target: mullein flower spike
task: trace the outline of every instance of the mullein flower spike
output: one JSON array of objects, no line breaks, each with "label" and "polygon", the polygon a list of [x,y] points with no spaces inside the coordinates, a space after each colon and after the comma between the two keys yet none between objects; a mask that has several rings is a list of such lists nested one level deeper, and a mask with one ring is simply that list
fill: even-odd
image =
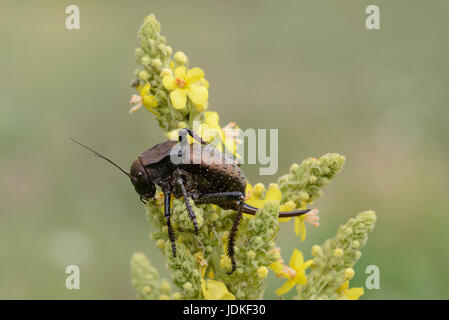
[{"label": "mullein flower spike", "polygon": [[[327,240],[322,246],[315,245],[312,249],[312,259],[305,261],[300,249],[294,249],[288,265],[284,264],[280,247],[275,244],[281,223],[288,222],[291,218],[278,219],[278,212],[304,209],[323,194],[322,189],[342,168],[345,161],[344,156],[334,153],[317,158],[308,158],[300,164],[293,164],[289,172],[267,187],[260,183],[247,185],[245,202],[259,209],[255,216],[243,216],[235,242],[236,271],[229,275],[232,264],[227,254],[226,244],[235,214],[233,210],[225,210],[211,204],[197,205],[192,201],[191,206],[196,215],[199,231],[197,236],[185,206],[183,199],[171,198],[172,224],[177,234],[177,255],[173,256],[162,207],[163,197],[161,190],[146,205],[147,217],[151,227],[150,237],[167,260],[167,265],[171,272],[171,284],[165,279],[161,279],[158,272],[143,253],[135,253],[131,259],[132,283],[141,299],[263,299],[266,279],[271,269],[276,276],[287,279],[275,292],[281,296],[296,287],[298,299],[357,299],[363,294],[363,288],[349,288],[349,282],[354,274],[353,266],[360,256],[360,249],[366,242],[368,233],[374,226],[375,216],[373,212],[362,213],[340,228],[335,238]],[[131,114],[143,106],[152,114],[167,138],[176,140],[180,128],[196,129],[198,135],[221,151],[226,151],[238,157],[237,151],[238,137],[240,130],[234,121],[223,127],[219,124],[219,113],[205,110],[209,108],[209,84],[202,69],[198,67],[190,68],[188,55],[181,51],[174,52],[161,32],[160,24],[152,14],[145,18],[139,32],[139,47],[134,51],[140,67],[135,71],[135,80],[131,83],[137,92],[131,96]],[[304,216],[294,218],[294,231],[304,241],[306,237],[305,221],[317,227],[319,223],[318,211],[314,209]],[[200,128],[194,128],[193,122],[200,121]]]}]

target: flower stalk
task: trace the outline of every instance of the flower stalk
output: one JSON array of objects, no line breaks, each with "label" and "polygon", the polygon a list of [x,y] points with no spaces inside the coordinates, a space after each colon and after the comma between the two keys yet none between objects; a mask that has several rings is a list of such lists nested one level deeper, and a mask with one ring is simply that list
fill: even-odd
[{"label": "flower stalk", "polygon": [[[293,164],[288,172],[266,188],[263,184],[247,185],[245,202],[260,209],[255,216],[243,216],[235,242],[236,271],[230,275],[231,263],[226,251],[226,243],[236,213],[211,204],[197,205],[191,200],[192,209],[195,213],[199,231],[197,236],[183,200],[171,197],[171,217],[176,236],[177,255],[173,256],[163,211],[163,194],[159,188],[154,199],[150,199],[146,205],[147,218],[151,227],[151,238],[167,261],[171,274],[171,285],[166,279],[160,279],[159,273],[142,253],[135,253],[131,259],[132,283],[141,299],[263,299],[269,271],[288,280],[276,291],[279,296],[297,287],[297,299],[320,299],[359,298],[360,291],[349,289],[348,282],[354,274],[354,264],[360,256],[360,250],[366,242],[367,234],[374,226],[375,216],[373,212],[362,213],[340,228],[335,238],[328,240],[321,246],[314,246],[311,259],[305,261],[301,250],[295,249],[288,265],[284,264],[279,247],[276,242],[279,231],[291,218],[278,219],[279,212],[306,208],[323,194],[322,189],[342,170],[345,160],[344,156],[331,152],[317,159],[309,158],[299,164]],[[238,157],[236,145],[240,141],[236,139],[238,127],[232,122],[222,128],[217,112],[209,111],[209,84],[202,69],[196,66],[190,68],[190,59],[181,51],[174,52],[161,32],[160,24],[153,15],[146,17],[139,31],[139,47],[134,51],[139,64],[132,85],[136,91],[132,97],[130,113],[135,113],[144,107],[160,126],[164,135],[169,139],[177,139],[179,128],[190,128],[221,151],[225,150]],[[316,209],[304,216],[294,218],[294,229],[304,242],[306,236],[305,221],[317,227],[320,221]],[[194,121],[201,123],[194,129]]]}]

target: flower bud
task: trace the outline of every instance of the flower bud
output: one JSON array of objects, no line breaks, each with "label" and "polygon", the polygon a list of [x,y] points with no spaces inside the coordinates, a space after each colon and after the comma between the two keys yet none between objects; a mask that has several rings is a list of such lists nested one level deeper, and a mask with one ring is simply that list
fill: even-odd
[{"label": "flower bud", "polygon": [[141,59],[141,63],[144,65],[149,65],[151,62],[151,58],[148,56],[143,56]]},{"label": "flower bud", "polygon": [[351,280],[354,276],[355,272],[352,268],[348,268],[344,270],[344,276],[345,280]]},{"label": "flower bud", "polygon": [[140,57],[143,56],[144,52],[141,48],[137,48],[134,50],[136,57]]},{"label": "flower bud", "polygon": [[299,168],[299,165],[295,163],[291,165],[290,170],[291,173],[295,173]]},{"label": "flower bud", "polygon": [[193,287],[192,283],[188,282],[185,282],[183,286],[184,290],[188,292],[192,290],[193,288]]},{"label": "flower bud", "polygon": [[169,68],[166,68],[162,69],[162,70],[160,74],[161,77],[170,76],[172,75],[172,70]]},{"label": "flower bud", "polygon": [[171,56],[173,52],[173,50],[171,46],[166,46],[166,51],[168,56]]},{"label": "flower bud", "polygon": [[165,247],[165,241],[162,239],[158,239],[156,243],[157,247],[161,249],[164,249]]},{"label": "flower bud", "polygon": [[150,77],[149,73],[145,70],[141,70],[143,71],[140,71],[138,75],[139,79],[141,79],[143,81],[147,81]]},{"label": "flower bud", "polygon": [[154,59],[153,58],[152,65],[152,66],[156,68],[160,68],[162,65],[162,63],[160,59],[158,58]]},{"label": "flower bud", "polygon": [[180,300],[182,299],[182,295],[178,292],[174,292],[172,296],[174,300]]},{"label": "flower bud", "polygon": [[161,286],[161,290],[166,293],[168,293],[170,291],[171,287],[169,283],[165,280],[162,280]]},{"label": "flower bud", "polygon": [[228,270],[232,268],[232,264],[230,258],[228,256],[224,255],[222,255],[220,261],[220,265],[223,269]]},{"label": "flower bud", "polygon": [[180,64],[186,64],[188,59],[187,60],[187,56],[181,51],[179,51],[174,54],[174,60]]},{"label": "flower bud", "polygon": [[323,251],[321,247],[318,245],[314,245],[311,250],[311,252],[312,256],[316,257],[321,256],[323,255]]},{"label": "flower bud", "polygon": [[304,191],[300,191],[298,194],[298,198],[302,201],[307,201],[309,199],[309,195],[308,193]]},{"label": "flower bud", "polygon": [[255,259],[256,255],[255,251],[251,250],[247,252],[248,258],[252,260]]},{"label": "flower bud", "polygon": [[268,274],[268,269],[264,266],[262,266],[257,269],[257,274],[259,279],[263,279],[267,278]]},{"label": "flower bud", "polygon": [[335,258],[339,258],[343,256],[344,253],[342,249],[338,248],[333,251],[333,255]]},{"label": "flower bud", "polygon": [[253,191],[254,195],[258,197],[262,195],[265,190],[265,186],[261,183],[257,183],[253,188]]}]

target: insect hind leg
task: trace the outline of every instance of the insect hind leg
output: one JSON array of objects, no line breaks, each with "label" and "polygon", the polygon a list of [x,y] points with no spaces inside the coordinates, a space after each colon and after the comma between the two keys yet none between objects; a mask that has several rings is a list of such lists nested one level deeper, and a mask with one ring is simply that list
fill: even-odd
[{"label": "insect hind leg", "polygon": [[243,193],[235,191],[236,192],[223,192],[199,195],[198,197],[194,198],[195,203],[202,204],[215,203],[215,204],[237,208],[237,214],[234,219],[229,236],[227,246],[227,255],[231,260],[232,266],[232,270],[227,274],[231,274],[236,270],[235,252],[234,248],[235,240],[242,215],[245,203],[244,202],[245,197]]},{"label": "insect hind leg", "polygon": [[244,194],[241,192],[231,191],[233,192],[222,192],[206,194],[201,194],[194,198],[195,203],[200,204],[210,204],[208,203],[217,204],[234,204],[242,199],[244,199]]},{"label": "insect hind leg", "polygon": [[227,249],[227,253],[229,257],[231,260],[232,266],[232,270],[227,274],[232,274],[236,269],[235,253],[234,248],[235,240],[237,233],[239,224],[242,217],[243,208],[244,204],[244,199],[242,199],[239,203],[239,208],[238,206],[237,214],[234,219],[233,225],[232,225],[228,240]]}]

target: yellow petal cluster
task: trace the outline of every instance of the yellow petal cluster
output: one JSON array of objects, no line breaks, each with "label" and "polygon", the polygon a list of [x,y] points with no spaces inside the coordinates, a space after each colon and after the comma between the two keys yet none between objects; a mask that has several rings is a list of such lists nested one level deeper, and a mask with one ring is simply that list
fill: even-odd
[{"label": "yellow petal cluster", "polygon": [[163,77],[162,81],[165,88],[170,91],[170,101],[175,109],[186,109],[187,99],[188,97],[195,106],[204,106],[208,99],[208,88],[204,85],[204,71],[200,68],[196,67],[188,70],[184,65],[180,65],[174,70],[174,74],[167,74]]},{"label": "yellow petal cluster", "polygon": [[279,262],[275,262],[270,266],[277,276],[284,277],[288,279],[280,288],[274,292],[278,295],[282,295],[286,293],[292,289],[296,284],[304,285],[308,282],[305,273],[307,268],[308,268],[313,264],[313,260],[304,261],[303,255],[301,251],[295,248],[290,259],[289,266],[286,266]]}]

